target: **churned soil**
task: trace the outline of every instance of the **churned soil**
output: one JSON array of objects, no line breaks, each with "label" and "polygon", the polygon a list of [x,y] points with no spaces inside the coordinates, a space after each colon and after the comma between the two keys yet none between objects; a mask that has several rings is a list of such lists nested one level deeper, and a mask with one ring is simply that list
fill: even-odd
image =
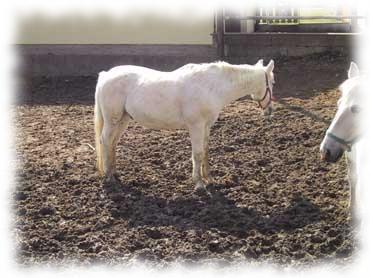
[{"label": "churned soil", "polygon": [[187,131],[157,131],[144,128],[133,122],[122,135],[117,151],[117,166],[121,185],[105,184],[95,171],[93,112],[95,77],[81,77],[35,78],[28,81],[23,93],[24,100],[13,106],[13,121],[15,126],[16,182],[12,190],[12,213],[14,238],[17,251],[16,260],[21,265],[55,264],[64,265],[71,263],[86,265],[94,263],[129,265],[137,261],[144,261],[157,267],[164,267],[176,262],[192,265],[214,263],[224,266],[240,263],[267,263],[286,266],[310,266],[322,263],[347,264],[353,260],[357,245],[348,209],[349,191],[344,158],[334,165],[320,161],[319,147],[336,109],[336,103],[340,95],[337,87],[345,80],[350,59],[345,56],[326,54],[275,60],[276,85],[273,92],[277,98],[274,115],[270,121],[262,116],[256,103],[248,99],[238,100],[225,108],[211,131],[210,146],[210,163],[215,182],[209,186],[210,195],[195,195],[191,177],[191,145]]}]

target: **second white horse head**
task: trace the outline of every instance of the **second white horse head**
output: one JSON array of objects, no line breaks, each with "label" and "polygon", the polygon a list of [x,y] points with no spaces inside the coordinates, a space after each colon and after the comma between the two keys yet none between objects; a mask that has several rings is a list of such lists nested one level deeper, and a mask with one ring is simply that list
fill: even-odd
[{"label": "second white horse head", "polygon": [[361,85],[360,78],[360,73],[357,65],[352,61],[348,73],[348,78],[339,88],[342,93],[342,97],[338,100],[338,109],[332,122],[327,130],[326,135],[320,146],[321,155],[323,159],[329,162],[337,162],[345,151],[351,151],[353,145],[359,140],[361,133],[360,123],[361,125],[360,117],[364,100],[362,97],[360,85]]}]

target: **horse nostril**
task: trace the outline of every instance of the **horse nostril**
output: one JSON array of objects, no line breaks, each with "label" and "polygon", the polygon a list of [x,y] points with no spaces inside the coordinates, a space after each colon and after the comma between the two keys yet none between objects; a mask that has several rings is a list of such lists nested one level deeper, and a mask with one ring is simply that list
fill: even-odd
[{"label": "horse nostril", "polygon": [[329,149],[326,149],[324,155],[326,160],[328,160],[330,158],[330,154],[331,154]]}]

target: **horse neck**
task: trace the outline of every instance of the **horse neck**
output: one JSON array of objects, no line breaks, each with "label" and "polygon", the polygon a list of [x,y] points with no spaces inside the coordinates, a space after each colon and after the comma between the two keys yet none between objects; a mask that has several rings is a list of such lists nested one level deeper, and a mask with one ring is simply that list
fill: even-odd
[{"label": "horse neck", "polygon": [[[263,86],[265,86],[264,73],[263,69],[261,69],[236,65],[229,65],[222,70],[226,73],[227,79],[227,85],[225,89],[222,93],[222,95],[224,106],[238,99],[247,95],[258,95],[259,92],[263,90]],[[221,78],[220,81],[224,79]]]}]

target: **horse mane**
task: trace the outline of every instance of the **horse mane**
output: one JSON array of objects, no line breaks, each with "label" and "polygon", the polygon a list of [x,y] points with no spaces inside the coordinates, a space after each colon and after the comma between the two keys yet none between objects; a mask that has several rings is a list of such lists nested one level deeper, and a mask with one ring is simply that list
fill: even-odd
[{"label": "horse mane", "polygon": [[226,65],[231,65],[226,62],[222,61],[215,61],[217,62],[205,63],[198,63],[200,64],[192,63],[186,64],[183,66],[177,69],[176,71],[179,70],[184,70],[189,69],[195,71],[203,71],[213,67],[217,67],[218,68],[222,67]]},{"label": "horse mane", "polygon": [[256,67],[253,65],[244,64],[242,65],[234,65],[224,62],[216,62],[214,65],[227,74],[229,74],[232,79],[241,84],[247,84],[256,81],[256,77],[263,74],[264,72],[263,68]]},{"label": "horse mane", "polygon": [[248,64],[242,65],[236,65],[230,64],[224,61],[214,61],[216,62],[206,63],[198,63],[200,64],[190,63],[185,65],[177,69],[178,70],[182,70],[189,69],[198,71],[202,71],[214,68],[215,69],[219,69],[225,71],[231,71],[243,69],[252,69],[256,68],[252,65],[246,65]]},{"label": "horse mane", "polygon": [[240,65],[236,65],[230,64],[224,61],[214,61],[216,62],[195,64],[193,63],[187,64],[179,68],[175,71],[182,71],[182,74],[186,75],[189,74],[200,74],[205,73],[218,72],[228,77],[228,78],[232,83],[237,84],[242,87],[246,87],[248,83],[249,84],[255,83],[262,79],[257,77],[263,76],[264,72],[263,68],[252,65],[244,64]]}]

